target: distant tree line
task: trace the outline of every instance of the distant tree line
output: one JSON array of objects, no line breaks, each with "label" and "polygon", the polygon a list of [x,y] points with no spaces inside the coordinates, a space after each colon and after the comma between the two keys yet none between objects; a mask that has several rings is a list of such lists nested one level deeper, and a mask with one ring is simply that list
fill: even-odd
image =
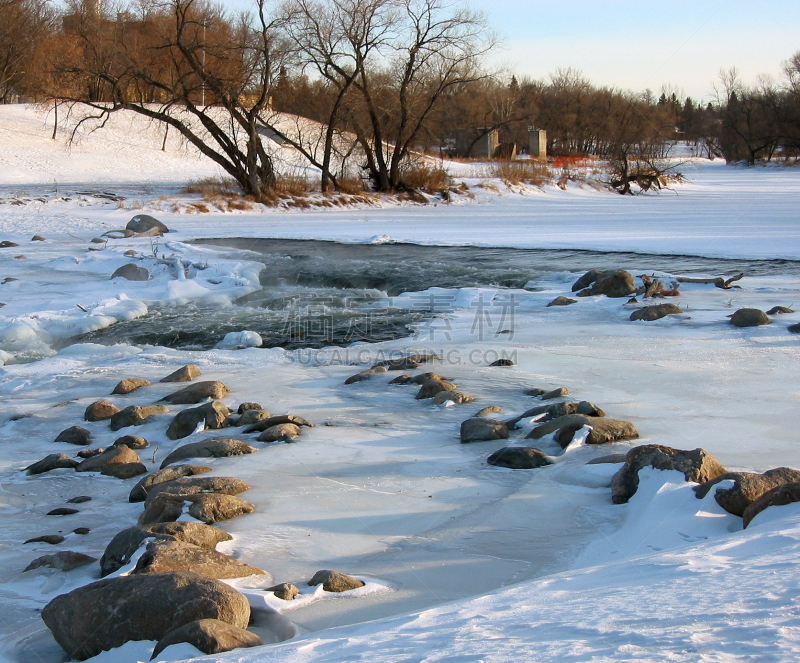
[{"label": "distant tree line", "polygon": [[[664,156],[675,140],[686,140],[708,155],[722,155],[731,163],[800,155],[800,52],[787,61],[779,83],[764,79],[752,88],[741,83],[735,71],[724,73],[716,102],[702,106],[672,93],[640,94],[595,85],[574,70],[560,70],[543,81],[507,79],[486,72],[486,56],[496,43],[484,17],[448,0],[265,0],[253,0],[253,11],[234,14],[207,0],[120,0],[112,7],[95,0],[70,0],[58,10],[47,0],[0,0],[0,103],[28,101],[84,104],[100,122],[118,110],[132,110],[177,132],[225,170],[250,196],[263,199],[275,185],[274,165],[265,141],[274,140],[293,146],[319,169],[322,191],[344,187],[355,163],[364,180],[379,191],[395,191],[410,187],[413,156],[421,151],[452,154],[456,134],[474,146],[487,132],[498,131],[503,142],[526,146],[528,126],[546,130],[550,155],[594,156],[616,162],[623,174],[632,160],[647,163]],[[310,119],[288,130],[279,113]]]}]

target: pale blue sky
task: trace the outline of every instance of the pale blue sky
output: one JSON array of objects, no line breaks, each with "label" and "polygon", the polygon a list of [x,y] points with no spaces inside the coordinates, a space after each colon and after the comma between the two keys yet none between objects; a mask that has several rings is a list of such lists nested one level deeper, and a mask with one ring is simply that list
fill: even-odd
[{"label": "pale blue sky", "polygon": [[[745,83],[754,84],[759,74],[768,74],[777,79],[780,75],[781,63],[800,49],[800,0],[557,0],[543,1],[521,0],[468,0],[469,5],[486,13],[490,23],[504,40],[502,48],[495,49],[494,65],[505,65],[519,76],[542,78],[559,68],[571,67],[579,70],[594,83],[638,91],[650,89],[657,94],[664,85],[671,85],[674,91],[710,101],[721,68],[737,67]],[[251,0],[221,0],[230,8],[252,7]]]},{"label": "pale blue sky", "polygon": [[572,67],[581,71],[595,83],[640,91],[649,88],[657,93],[665,83],[695,98],[710,98],[720,69],[736,66],[745,82],[754,84],[759,73],[779,77],[782,62],[800,49],[800,0],[673,0],[669,2],[633,0],[556,0],[549,2],[517,0],[472,0],[472,6],[484,11],[505,40],[504,49],[496,58],[520,74],[540,79],[558,68]]}]

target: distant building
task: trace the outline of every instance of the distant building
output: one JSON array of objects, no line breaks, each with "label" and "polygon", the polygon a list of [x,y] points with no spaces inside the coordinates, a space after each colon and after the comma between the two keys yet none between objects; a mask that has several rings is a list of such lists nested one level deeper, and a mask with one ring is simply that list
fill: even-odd
[{"label": "distant building", "polygon": [[547,135],[545,130],[537,129],[529,126],[528,131],[529,144],[528,151],[530,156],[532,157],[544,159],[547,157]]}]

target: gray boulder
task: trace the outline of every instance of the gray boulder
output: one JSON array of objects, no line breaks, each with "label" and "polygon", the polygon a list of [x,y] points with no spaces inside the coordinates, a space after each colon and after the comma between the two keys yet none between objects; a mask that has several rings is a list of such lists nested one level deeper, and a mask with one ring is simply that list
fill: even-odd
[{"label": "gray boulder", "polygon": [[220,381],[202,381],[188,386],[164,397],[160,400],[176,404],[196,404],[208,399],[217,400],[230,393],[230,389]]},{"label": "gray boulder", "polygon": [[184,366],[165,377],[160,380],[160,382],[188,382],[193,380],[201,375],[201,372],[198,366],[194,364],[189,364]]},{"label": "gray boulder", "polygon": [[256,635],[242,628],[236,627],[216,619],[201,619],[186,624],[170,632],[158,641],[152,655],[151,660],[155,659],[163,650],[172,645],[183,643],[188,643],[207,655],[217,654],[240,648],[247,648],[264,645],[263,641]]},{"label": "gray boulder", "polygon": [[193,408],[188,408],[178,413],[173,419],[166,432],[167,437],[172,440],[181,439],[192,434],[202,422],[204,429],[218,430],[228,426],[230,411],[221,401],[214,401]]},{"label": "gray boulder", "polygon": [[782,306],[775,306],[765,313],[768,315],[787,314],[796,312],[794,310],[788,307]]},{"label": "gray boulder", "polygon": [[651,467],[661,470],[677,470],[684,474],[686,482],[705,483],[727,472],[712,455],[700,448],[690,451],[676,449],[660,445],[651,444],[633,448],[627,452],[625,464],[612,478],[612,501],[616,504],[627,503],[636,492],[639,484],[638,471],[645,467]]},{"label": "gray boulder", "polygon": [[239,478],[203,475],[201,476],[186,476],[155,484],[150,486],[145,501],[146,507],[160,492],[168,492],[178,496],[190,495],[205,492],[234,495],[250,490],[249,484]]},{"label": "gray boulder", "polygon": [[703,498],[719,483],[726,480],[732,480],[735,484],[730,488],[717,488],[714,497],[718,504],[724,509],[730,513],[741,517],[748,506],[768,491],[782,485],[800,482],[800,471],[784,467],[767,470],[764,474],[745,472],[731,472],[723,474],[707,482],[695,487],[695,492],[699,500]]},{"label": "gray boulder", "polygon": [[91,437],[89,431],[79,426],[73,426],[64,430],[56,437],[55,442],[64,442],[76,445],[90,445]]},{"label": "gray boulder", "polygon": [[643,307],[632,312],[630,316],[630,321],[654,321],[670,315],[683,313],[683,310],[674,304],[667,303]]},{"label": "gray boulder", "polygon": [[147,380],[140,378],[130,378],[121,380],[114,388],[112,391],[112,395],[117,394],[124,395],[132,392],[144,386],[149,386],[151,383]]},{"label": "gray boulder", "polygon": [[489,418],[477,417],[473,417],[462,422],[460,429],[460,439],[462,443],[500,439],[507,439],[509,436],[507,425],[504,421]]},{"label": "gray boulder", "polygon": [[84,660],[133,640],[159,640],[172,630],[196,620],[208,618],[218,619],[244,630],[249,622],[250,608],[247,599],[237,591],[220,581],[189,572],[133,575],[101,580],[56,597],[42,611],[41,616],[58,643],[72,659]]},{"label": "gray boulder", "polygon": [[591,269],[580,277],[573,285],[571,289],[573,293],[582,290],[592,285],[603,271],[599,269]]},{"label": "gray boulder", "polygon": [[110,427],[112,431],[117,431],[125,427],[142,425],[146,423],[150,417],[169,412],[169,409],[165,406],[159,405],[141,406],[131,405],[119,411],[110,418]]},{"label": "gray boulder", "polygon": [[221,579],[239,578],[254,575],[269,575],[265,571],[241,562],[234,558],[216,551],[175,540],[159,539],[149,542],[130,574],[159,573],[181,571],[190,571],[206,577]]},{"label": "gray boulder", "polygon": [[266,411],[258,409],[248,409],[243,412],[236,423],[236,425],[241,427],[246,426],[251,426],[272,416],[272,414]]},{"label": "gray boulder", "polygon": [[131,218],[125,228],[136,234],[146,233],[155,229],[161,234],[170,232],[166,225],[150,215],[142,214],[138,214]]},{"label": "gray boulder", "polygon": [[800,333],[800,323],[796,323],[787,327],[787,330],[791,333]]},{"label": "gray boulder", "polygon": [[730,323],[735,326],[740,327],[751,327],[771,324],[772,320],[761,310],[753,308],[743,308],[738,310],[730,316]]},{"label": "gray boulder", "polygon": [[504,447],[489,456],[487,463],[491,465],[515,469],[532,469],[552,464],[552,462],[541,450],[531,447]]},{"label": "gray boulder", "polygon": [[134,263],[128,263],[116,269],[111,276],[110,279],[121,278],[133,281],[147,281],[150,275],[147,269]]},{"label": "gray boulder", "polygon": [[173,465],[153,472],[138,482],[131,491],[129,497],[129,502],[137,502],[144,501],[152,486],[165,482],[171,481],[175,479],[202,474],[211,471],[210,467],[198,465],[187,464],[185,465]]},{"label": "gray boulder", "polygon": [[71,551],[61,551],[56,553],[39,557],[35,559],[22,571],[25,572],[43,567],[53,568],[65,572],[90,564],[98,559],[82,553]]},{"label": "gray boulder", "polygon": [[321,570],[316,572],[310,581],[308,582],[309,586],[314,586],[322,584],[325,591],[338,593],[351,590],[356,589],[365,585],[362,581],[345,574],[331,570]]},{"label": "gray boulder", "polygon": [[227,457],[253,453],[257,449],[235,438],[218,437],[184,445],[176,449],[165,458],[161,465],[162,469],[180,460],[192,458],[215,457]]},{"label": "gray boulder", "polygon": [[158,495],[147,505],[142,513],[139,517],[137,523],[140,526],[146,526],[159,523],[174,522],[183,515],[184,504],[185,500],[183,496],[174,495],[170,493],[163,492]]},{"label": "gray boulder", "polygon": [[759,497],[746,508],[743,514],[743,527],[747,528],[755,516],[769,507],[786,505],[800,501],[800,483],[791,483],[778,486],[768,491]]},{"label": "gray boulder", "polygon": [[66,454],[58,453],[51,454],[24,469],[28,475],[35,475],[45,473],[55,469],[67,468],[72,470],[78,466],[78,462]]}]

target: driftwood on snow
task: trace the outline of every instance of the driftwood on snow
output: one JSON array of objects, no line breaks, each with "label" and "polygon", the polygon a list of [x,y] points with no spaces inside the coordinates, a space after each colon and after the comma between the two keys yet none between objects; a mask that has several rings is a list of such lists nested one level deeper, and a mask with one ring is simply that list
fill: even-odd
[{"label": "driftwood on snow", "polygon": [[741,273],[731,277],[726,280],[724,277],[708,278],[684,277],[677,277],[677,280],[682,283],[712,284],[721,289],[731,289],[736,288],[741,289],[741,286],[731,284],[743,278],[744,274]]}]

